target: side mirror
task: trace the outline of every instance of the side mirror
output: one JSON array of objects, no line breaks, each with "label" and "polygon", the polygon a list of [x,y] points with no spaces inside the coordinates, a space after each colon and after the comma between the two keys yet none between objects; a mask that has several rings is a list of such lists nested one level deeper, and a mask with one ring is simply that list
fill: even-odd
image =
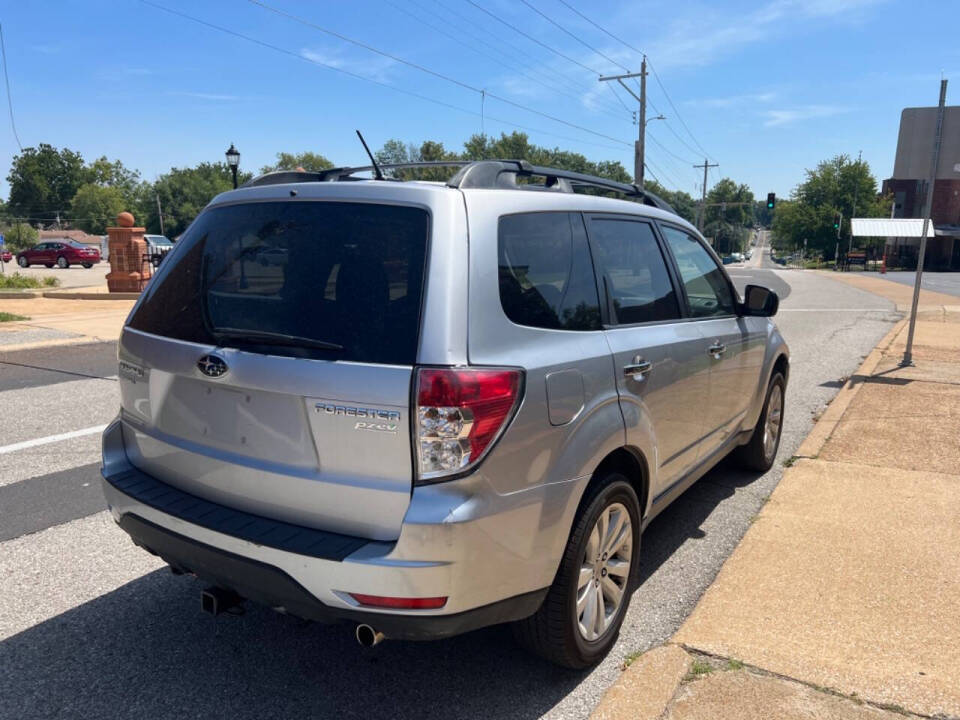
[{"label": "side mirror", "polygon": [[740,307],[742,316],[750,316],[769,317],[774,316],[777,312],[779,304],[779,298],[775,292],[767,288],[756,285],[747,285],[744,292],[744,300]]}]

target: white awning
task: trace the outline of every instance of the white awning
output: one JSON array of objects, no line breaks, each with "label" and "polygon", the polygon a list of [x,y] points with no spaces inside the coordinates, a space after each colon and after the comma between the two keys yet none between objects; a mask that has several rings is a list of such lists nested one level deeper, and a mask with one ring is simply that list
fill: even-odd
[{"label": "white awning", "polygon": [[[903,219],[863,218],[855,218],[851,220],[853,237],[922,237],[924,219],[911,218]],[[935,230],[932,221],[928,224],[927,238],[935,237]]]}]

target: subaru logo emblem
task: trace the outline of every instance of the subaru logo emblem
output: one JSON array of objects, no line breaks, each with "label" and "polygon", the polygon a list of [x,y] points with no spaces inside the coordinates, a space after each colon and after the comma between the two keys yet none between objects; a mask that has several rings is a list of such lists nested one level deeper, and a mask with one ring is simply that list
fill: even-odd
[{"label": "subaru logo emblem", "polygon": [[228,367],[225,361],[220,356],[209,354],[200,358],[197,363],[197,368],[206,376],[215,378],[224,376],[228,371]]}]

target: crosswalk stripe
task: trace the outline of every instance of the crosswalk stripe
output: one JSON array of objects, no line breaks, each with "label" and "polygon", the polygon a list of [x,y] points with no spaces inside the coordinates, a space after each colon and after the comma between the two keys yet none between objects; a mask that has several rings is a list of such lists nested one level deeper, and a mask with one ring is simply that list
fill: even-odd
[{"label": "crosswalk stripe", "polygon": [[105,424],[68,432],[19,442],[4,446],[0,446],[0,455],[24,449],[84,436],[101,432],[106,428]]}]

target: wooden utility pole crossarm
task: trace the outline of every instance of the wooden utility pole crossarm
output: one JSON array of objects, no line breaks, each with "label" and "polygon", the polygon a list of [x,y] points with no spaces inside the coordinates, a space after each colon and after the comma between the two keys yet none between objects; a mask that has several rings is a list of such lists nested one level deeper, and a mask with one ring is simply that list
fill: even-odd
[{"label": "wooden utility pole crossarm", "polygon": [[[599,77],[599,81],[603,82],[616,80],[628,93],[638,101],[639,105],[638,128],[638,139],[635,143],[634,166],[634,180],[636,185],[642,189],[644,185],[645,139],[646,115],[646,88],[647,64],[646,57],[644,55],[641,66],[641,72]],[[640,77],[640,93],[639,97],[623,80]]]},{"label": "wooden utility pole crossarm", "polygon": [[701,165],[694,165],[693,167],[698,169],[702,167],[704,175],[703,174],[702,196],[698,216],[698,221],[697,226],[702,235],[705,218],[706,208],[707,176],[709,167],[718,167],[718,163],[710,164],[705,157],[704,163]]}]

